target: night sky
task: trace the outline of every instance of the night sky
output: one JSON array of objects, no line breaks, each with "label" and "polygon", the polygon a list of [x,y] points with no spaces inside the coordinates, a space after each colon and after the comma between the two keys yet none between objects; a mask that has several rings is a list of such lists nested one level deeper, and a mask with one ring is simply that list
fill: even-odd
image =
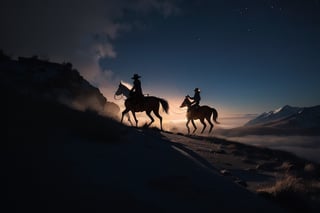
[{"label": "night sky", "polygon": [[142,76],[141,80],[144,93],[165,98],[172,102],[181,102],[186,94],[192,95],[195,87],[201,88],[202,104],[212,105],[222,113],[262,113],[288,104],[294,106],[312,106],[320,104],[320,0],[218,0],[204,1],[190,0],[162,1],[154,0],[118,1],[114,0],[68,1],[61,0],[51,1],[32,0],[28,1],[5,0],[1,2],[0,15],[0,47],[4,52],[13,56],[29,56],[36,55],[57,62],[70,61],[89,82],[100,88],[109,100],[113,102],[113,94],[120,80],[131,83],[133,74],[137,73]]}]

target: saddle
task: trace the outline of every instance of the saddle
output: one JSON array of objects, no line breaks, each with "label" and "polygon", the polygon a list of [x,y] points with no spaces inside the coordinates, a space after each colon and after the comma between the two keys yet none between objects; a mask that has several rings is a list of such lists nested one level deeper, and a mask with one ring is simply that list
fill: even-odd
[{"label": "saddle", "polygon": [[145,101],[143,100],[145,100],[143,96],[139,96],[133,95],[135,96],[132,96],[129,98],[131,102],[135,107],[137,110],[138,111],[142,111],[145,103],[144,103]]},{"label": "saddle", "polygon": [[191,106],[188,110],[188,112],[192,110],[193,111],[198,111],[200,107],[199,105],[195,105]]}]

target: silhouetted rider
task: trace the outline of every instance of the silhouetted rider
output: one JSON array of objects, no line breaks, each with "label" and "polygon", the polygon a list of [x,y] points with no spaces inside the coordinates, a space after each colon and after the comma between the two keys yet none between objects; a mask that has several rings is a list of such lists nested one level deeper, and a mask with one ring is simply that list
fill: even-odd
[{"label": "silhouetted rider", "polygon": [[130,78],[134,80],[132,89],[130,91],[130,97],[133,98],[135,103],[137,104],[142,102],[144,97],[143,92],[142,94],[141,81],[138,79],[142,77],[137,74],[134,74],[132,78]]},{"label": "silhouetted rider", "polygon": [[196,110],[199,106],[201,98],[200,94],[200,90],[199,88],[195,88],[194,91],[195,92],[193,97],[190,97],[188,94],[187,97],[192,100],[193,100],[191,104],[191,107],[194,107]]},{"label": "silhouetted rider", "polygon": [[132,97],[143,97],[143,95],[141,85],[141,81],[138,79],[142,77],[137,74],[133,74],[135,75],[130,79],[133,79],[134,80],[132,90],[131,88],[130,95]]}]

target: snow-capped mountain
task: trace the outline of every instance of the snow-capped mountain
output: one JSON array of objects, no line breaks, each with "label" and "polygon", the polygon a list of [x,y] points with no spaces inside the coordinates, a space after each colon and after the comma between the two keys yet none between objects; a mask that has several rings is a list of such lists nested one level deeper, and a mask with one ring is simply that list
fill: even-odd
[{"label": "snow-capped mountain", "polygon": [[246,123],[245,126],[260,125],[264,125],[264,124],[272,122],[281,120],[293,115],[297,113],[303,109],[304,108],[296,107],[292,107],[288,105],[285,106],[272,111],[266,112],[265,112],[261,114],[255,118]]},{"label": "snow-capped mountain", "polygon": [[280,108],[269,112],[265,112],[253,119],[246,123],[244,126],[264,126],[268,127],[289,128],[320,128],[320,105],[315,106],[311,107],[294,107],[287,105]]}]

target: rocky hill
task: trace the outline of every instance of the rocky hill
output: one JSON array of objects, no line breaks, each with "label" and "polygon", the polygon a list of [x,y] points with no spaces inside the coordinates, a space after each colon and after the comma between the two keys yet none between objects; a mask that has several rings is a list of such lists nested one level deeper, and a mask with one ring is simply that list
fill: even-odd
[{"label": "rocky hill", "polygon": [[76,69],[74,69],[71,63],[57,63],[39,59],[37,56],[29,57],[20,57],[16,60],[10,58],[2,53],[0,59],[0,74],[1,78],[0,82],[2,86],[25,96],[59,102],[83,111],[87,110],[102,113],[108,113],[113,116],[113,115],[118,113],[120,109],[117,105],[111,102],[108,102],[99,89],[90,84],[87,80],[82,77]]}]

